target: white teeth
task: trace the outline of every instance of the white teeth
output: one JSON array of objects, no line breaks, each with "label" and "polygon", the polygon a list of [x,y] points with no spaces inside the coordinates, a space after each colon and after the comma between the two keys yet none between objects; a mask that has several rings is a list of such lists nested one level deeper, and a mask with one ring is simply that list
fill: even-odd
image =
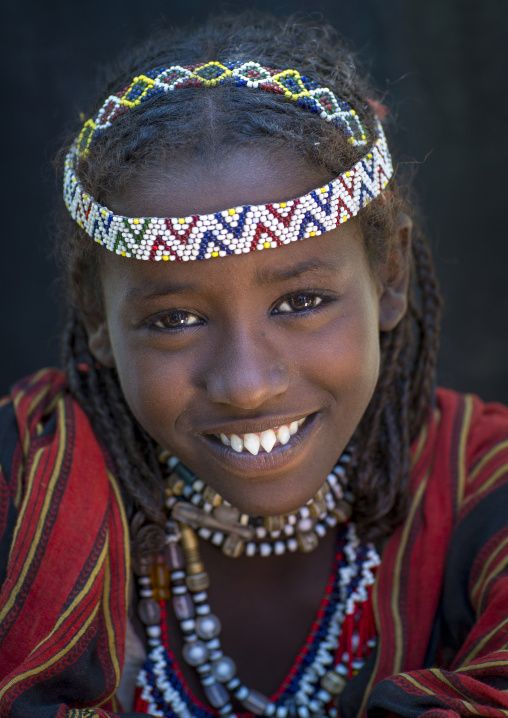
[{"label": "white teeth", "polygon": [[244,446],[244,442],[243,441],[240,437],[235,434],[234,433],[231,437],[230,441],[232,449],[237,452],[240,453],[242,452]]},{"label": "white teeth", "polygon": [[275,433],[272,429],[261,432],[260,443],[266,452],[270,452],[275,444],[277,440]]},{"label": "white teeth", "polygon": [[289,426],[289,430],[291,435],[293,435],[297,433],[299,426],[299,425],[298,421],[293,421]]},{"label": "white teeth", "polygon": [[258,454],[260,446],[260,438],[256,434],[250,433],[244,436],[243,442],[245,447],[251,454],[256,455]]},{"label": "white teeth", "polygon": [[230,446],[236,453],[242,453],[245,447],[252,455],[258,455],[261,446],[266,453],[270,453],[278,441],[282,446],[288,443],[292,435],[296,434],[305,421],[307,416],[288,425],[282,425],[275,429],[265,430],[259,434],[255,433],[248,433],[244,435],[239,435],[233,434],[229,437],[225,434],[216,435],[225,446]]},{"label": "white teeth", "polygon": [[284,445],[289,441],[291,434],[289,428],[285,425],[283,425],[278,429],[277,434],[277,438],[279,442],[283,445]]}]

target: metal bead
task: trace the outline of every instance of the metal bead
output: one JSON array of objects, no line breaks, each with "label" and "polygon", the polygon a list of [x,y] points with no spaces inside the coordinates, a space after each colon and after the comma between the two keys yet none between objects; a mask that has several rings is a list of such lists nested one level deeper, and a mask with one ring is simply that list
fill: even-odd
[{"label": "metal bead", "polygon": [[351,504],[343,500],[338,500],[336,506],[332,509],[332,513],[336,516],[340,523],[344,523],[350,519],[353,510]]},{"label": "metal bead", "polygon": [[144,598],[139,601],[137,609],[138,610],[138,614],[142,622],[147,626],[160,624],[161,612],[159,604],[152,598]]},{"label": "metal bead", "polygon": [[167,544],[165,548],[165,557],[168,565],[171,571],[182,569],[184,568],[185,564],[183,552],[180,546],[176,542],[172,542]]},{"label": "metal bead", "polygon": [[194,603],[189,593],[187,593],[180,595],[173,595],[173,606],[176,617],[180,621],[189,619],[194,617],[195,614]]},{"label": "metal bead", "polygon": [[249,711],[257,715],[263,715],[267,706],[269,705],[270,699],[261,693],[255,690],[251,689],[245,699],[241,700],[242,705]]},{"label": "metal bead", "polygon": [[284,517],[280,516],[267,516],[264,520],[264,525],[267,531],[270,532],[279,531],[283,530],[285,523],[286,523]]},{"label": "metal bead", "polygon": [[218,617],[211,613],[207,615],[199,617],[196,621],[196,632],[199,637],[205,640],[209,640],[218,636],[221,630],[221,623]]},{"label": "metal bead", "polygon": [[186,584],[189,590],[194,593],[200,592],[207,589],[210,584],[208,573],[203,571],[203,572],[196,574],[192,575],[188,575],[186,579]]},{"label": "metal bead", "polygon": [[182,650],[182,654],[185,661],[190,665],[194,667],[205,663],[208,658],[208,650],[204,643],[200,641],[194,641],[185,644]]},{"label": "metal bead", "polygon": [[229,696],[228,692],[224,686],[220,683],[217,682],[210,685],[203,686],[204,692],[207,698],[207,699],[214,708],[220,708],[226,704],[229,700]]},{"label": "metal bead", "polygon": [[340,694],[343,690],[347,682],[346,678],[340,675],[334,670],[328,672],[323,676],[321,680],[321,684],[322,688],[332,695],[336,695]]},{"label": "metal bead", "polygon": [[222,546],[222,551],[225,555],[233,558],[237,558],[244,552],[245,542],[236,536],[232,535],[229,535],[224,542]]},{"label": "metal bead", "polygon": [[223,656],[212,662],[212,673],[217,681],[221,683],[227,683],[233,678],[236,672],[236,664],[229,656]]},{"label": "metal bead", "polygon": [[296,536],[300,550],[305,553],[313,551],[317,547],[318,543],[318,538],[314,532],[310,531],[311,532],[297,532]]}]

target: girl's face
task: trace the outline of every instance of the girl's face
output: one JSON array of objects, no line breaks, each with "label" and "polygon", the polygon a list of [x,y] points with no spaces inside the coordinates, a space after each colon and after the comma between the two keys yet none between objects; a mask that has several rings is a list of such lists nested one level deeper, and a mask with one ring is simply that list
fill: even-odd
[{"label": "girl's face", "polygon": [[[105,316],[90,329],[90,347],[100,362],[116,367],[125,397],[138,421],[161,446],[171,451],[201,478],[242,511],[256,515],[283,514],[299,508],[315,494],[351,438],[375,390],[380,360],[379,331],[385,291],[381,280],[370,266],[354,219],[327,234],[271,250],[193,262],[152,262],[128,259],[104,251],[102,264]],[[153,182],[149,191],[141,184],[112,203],[114,211],[133,216],[180,216],[214,211],[235,205],[283,201],[303,194],[321,181],[290,161],[274,162],[260,153],[246,151],[234,155],[217,170],[191,171],[174,181]],[[235,451],[248,433],[277,442],[269,452],[261,446],[256,456],[246,449]],[[246,443],[256,447],[256,439],[248,436]]]}]

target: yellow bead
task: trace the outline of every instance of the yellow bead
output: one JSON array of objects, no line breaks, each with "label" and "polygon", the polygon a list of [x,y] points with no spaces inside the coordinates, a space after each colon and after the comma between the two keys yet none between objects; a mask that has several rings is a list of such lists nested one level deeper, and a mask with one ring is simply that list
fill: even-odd
[{"label": "yellow bead", "polygon": [[316,232],[315,231],[311,231],[309,234],[309,236],[316,236]]},{"label": "yellow bead", "polygon": [[281,204],[280,202],[280,206],[281,208],[285,208],[287,207],[287,203],[283,202]]},{"label": "yellow bead", "polygon": [[139,224],[139,219],[133,219],[133,224]]},{"label": "yellow bead", "polygon": [[352,109],[351,112],[352,116],[355,116],[356,114],[355,110]]},{"label": "yellow bead", "polygon": [[121,254],[122,256],[126,256],[126,252],[124,251],[122,251]]},{"label": "yellow bead", "polygon": [[269,241],[265,241],[267,242],[263,242],[265,243],[263,244],[264,248],[270,248],[271,244]]},{"label": "yellow bead", "polygon": [[219,252],[215,251],[211,253],[212,258],[213,257],[217,257],[219,256]]},{"label": "yellow bead", "polygon": [[164,260],[162,261],[168,261],[169,259],[169,255],[163,255],[162,259]]},{"label": "yellow bead", "polygon": [[292,93],[288,91],[284,93],[285,97],[290,98],[292,97]]},{"label": "yellow bead", "polygon": [[351,176],[351,172],[347,171],[346,173],[346,177],[350,177]]},{"label": "yellow bead", "polygon": [[355,142],[354,137],[353,139],[352,137],[348,139],[348,143],[350,144],[354,144]]},{"label": "yellow bead", "polygon": [[230,216],[234,215],[236,210],[234,209],[229,209],[228,212]]},{"label": "yellow bead", "polygon": [[179,224],[184,224],[185,222],[185,218],[179,218],[178,221]]}]

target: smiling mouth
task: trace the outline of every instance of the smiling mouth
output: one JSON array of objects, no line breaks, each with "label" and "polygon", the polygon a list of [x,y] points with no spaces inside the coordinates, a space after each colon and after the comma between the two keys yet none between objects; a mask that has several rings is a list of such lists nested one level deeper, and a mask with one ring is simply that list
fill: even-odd
[{"label": "smiling mouth", "polygon": [[248,452],[255,456],[259,453],[270,453],[277,445],[284,445],[288,443],[292,436],[298,433],[299,429],[308,417],[305,416],[290,423],[266,429],[260,432],[253,432],[242,434],[222,434],[215,435],[221,442],[225,446],[230,448],[237,453],[244,453]]}]

